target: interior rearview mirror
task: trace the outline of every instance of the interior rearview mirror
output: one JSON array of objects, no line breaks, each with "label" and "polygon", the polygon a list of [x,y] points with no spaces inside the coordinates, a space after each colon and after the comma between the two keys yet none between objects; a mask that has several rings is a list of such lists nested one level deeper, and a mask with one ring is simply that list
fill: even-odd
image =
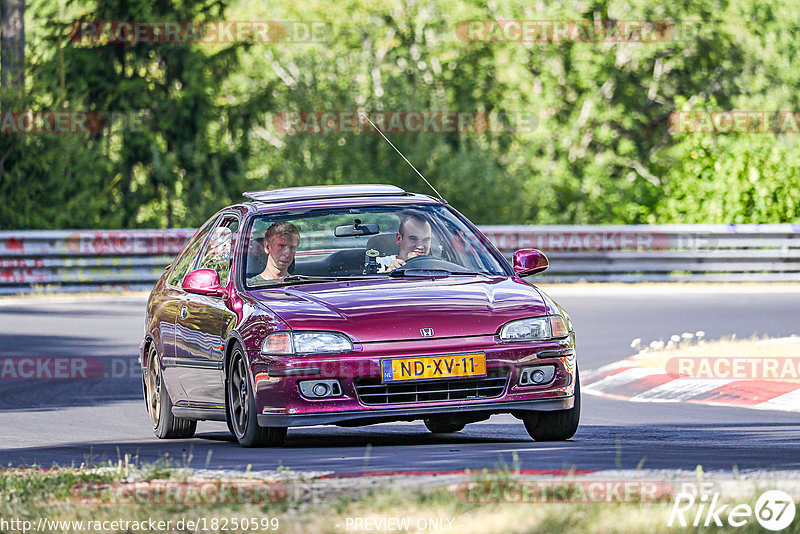
[{"label": "interior rearview mirror", "polygon": [[336,227],[334,233],[335,237],[345,237],[362,236],[375,235],[381,232],[377,223],[370,223],[362,224],[360,220],[356,219],[352,225],[344,225]]}]

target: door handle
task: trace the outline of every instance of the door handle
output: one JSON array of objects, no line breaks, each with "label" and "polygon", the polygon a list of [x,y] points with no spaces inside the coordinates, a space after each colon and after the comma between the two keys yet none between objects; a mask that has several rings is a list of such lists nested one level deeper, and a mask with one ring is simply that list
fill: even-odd
[{"label": "door handle", "polygon": [[186,319],[188,315],[188,307],[184,305],[181,309],[180,314],[180,319]]}]

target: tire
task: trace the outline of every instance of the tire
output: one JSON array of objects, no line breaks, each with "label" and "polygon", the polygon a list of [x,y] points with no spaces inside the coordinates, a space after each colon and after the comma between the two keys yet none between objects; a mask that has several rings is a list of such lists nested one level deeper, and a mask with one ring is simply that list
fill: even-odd
[{"label": "tire", "polygon": [[155,435],[161,439],[180,439],[191,438],[196,432],[196,421],[189,420],[175,417],[172,413],[173,404],[163,383],[160,363],[158,353],[154,343],[150,343],[148,351],[147,365],[143,370],[143,386],[145,401]]},{"label": "tire", "polygon": [[466,423],[444,419],[424,419],[424,423],[429,431],[435,434],[441,434],[454,433],[463,430],[466,425]]},{"label": "tire", "polygon": [[580,382],[577,369],[576,370],[576,381],[574,399],[574,405],[571,409],[547,412],[529,412],[521,417],[530,436],[536,441],[562,441],[570,439],[576,432],[579,424],[581,403]]},{"label": "tire", "polygon": [[255,397],[247,369],[245,354],[238,341],[233,349],[227,371],[226,378],[226,405],[227,417],[230,421],[230,427],[234,436],[242,447],[279,446],[283,444],[287,433],[287,427],[262,427],[258,425],[257,418],[258,413],[255,401]]}]

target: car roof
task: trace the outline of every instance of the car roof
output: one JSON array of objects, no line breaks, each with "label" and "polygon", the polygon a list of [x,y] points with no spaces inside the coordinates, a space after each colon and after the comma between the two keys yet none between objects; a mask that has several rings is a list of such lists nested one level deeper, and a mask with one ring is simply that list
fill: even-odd
[{"label": "car roof", "polygon": [[404,196],[409,195],[404,190],[394,185],[376,184],[359,184],[355,185],[335,185],[296,187],[245,192],[245,197],[255,201],[266,203],[273,203],[302,200],[341,198],[372,196]]},{"label": "car roof", "polygon": [[435,203],[445,203],[427,195],[411,193],[393,185],[377,184],[359,184],[357,185],[338,185],[299,187],[246,192],[244,196],[251,199],[250,206],[253,211],[262,212],[331,207],[339,207],[355,205],[384,204]]}]

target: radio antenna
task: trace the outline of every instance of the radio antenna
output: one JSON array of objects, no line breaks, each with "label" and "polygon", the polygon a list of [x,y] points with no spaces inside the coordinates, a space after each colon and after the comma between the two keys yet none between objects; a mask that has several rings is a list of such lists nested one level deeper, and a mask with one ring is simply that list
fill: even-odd
[{"label": "radio antenna", "polygon": [[369,118],[366,113],[362,113],[363,116],[390,145],[403,159],[422,179],[436,194],[440,200],[446,202],[442,196],[433,186],[417,169],[387,137]]}]

